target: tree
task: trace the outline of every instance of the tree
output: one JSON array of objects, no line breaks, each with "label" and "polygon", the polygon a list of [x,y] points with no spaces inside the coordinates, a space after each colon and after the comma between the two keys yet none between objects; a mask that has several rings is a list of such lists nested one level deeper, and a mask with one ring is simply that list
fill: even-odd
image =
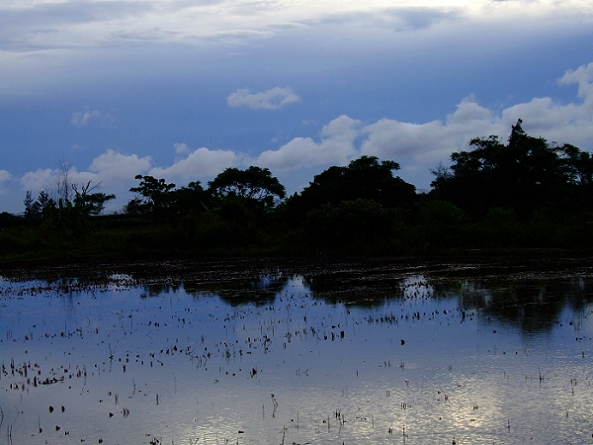
[{"label": "tree", "polygon": [[283,199],[285,196],[285,187],[279,182],[277,178],[272,176],[269,169],[255,166],[251,166],[245,170],[240,170],[236,168],[228,168],[221,173],[212,181],[208,182],[209,190],[215,198],[239,198],[245,202],[250,206],[259,206],[269,209],[273,207],[275,199]]},{"label": "tree", "polygon": [[310,199],[316,208],[320,204],[329,202],[336,204],[342,201],[352,201],[358,199],[372,200],[387,208],[397,207],[413,202],[415,195],[415,187],[398,177],[394,177],[393,172],[401,167],[397,162],[388,160],[380,162],[376,156],[363,156],[350,162],[347,167],[332,167],[315,177],[308,187],[304,189],[302,195],[306,200]]},{"label": "tree", "polygon": [[140,194],[143,198],[139,206],[135,206],[144,213],[151,214],[158,217],[165,216],[172,205],[174,200],[174,196],[172,192],[176,185],[172,183],[167,184],[165,179],[157,179],[151,176],[136,175],[135,179],[140,181],[138,187],[131,187],[130,191]]},{"label": "tree", "polygon": [[125,214],[132,216],[138,216],[143,214],[145,210],[145,206],[144,208],[142,199],[136,197],[128,201],[128,203],[124,206],[123,210]]},{"label": "tree", "polygon": [[448,201],[433,200],[427,203],[422,212],[423,226],[425,240],[429,246],[442,247],[451,247],[464,245],[467,241],[467,227],[471,221],[468,215],[460,208]]},{"label": "tree", "polygon": [[80,237],[86,234],[90,225],[90,216],[96,216],[103,210],[106,202],[115,198],[115,195],[97,192],[91,193],[102,184],[92,184],[91,180],[80,184],[80,187],[75,184],[70,183],[67,176],[62,176],[63,185],[68,185],[70,192],[61,191],[57,203],[44,191],[40,192],[37,200],[33,201],[31,192],[27,191],[24,202],[25,206],[25,218],[39,218],[61,236],[69,236]]},{"label": "tree", "polygon": [[[512,129],[506,145],[501,142],[497,136],[492,135],[486,138],[475,138],[470,141],[471,150],[456,152],[451,155],[452,165],[450,170],[441,166],[432,172],[436,176],[431,184],[433,188],[431,198],[449,201],[478,217],[484,217],[489,208],[496,207],[513,209],[519,217],[527,218],[537,209],[548,208],[559,203],[570,187],[571,181],[570,170],[559,155],[565,148],[550,147],[544,139],[527,136],[522,127],[520,118]],[[568,152],[576,156],[569,148]]]},{"label": "tree", "polygon": [[103,211],[106,202],[115,198],[115,194],[107,194],[99,192],[89,193],[101,186],[101,183],[92,185],[92,181],[89,180],[86,184],[82,182],[80,189],[74,184],[72,184],[72,189],[75,194],[73,201],[75,210],[76,208],[85,216],[93,215],[95,216],[99,214]]},{"label": "tree", "polygon": [[208,193],[205,192],[199,181],[192,181],[186,186],[180,188],[174,191],[173,202],[174,211],[178,216],[182,216],[190,214],[199,214],[205,212],[207,208],[206,204],[208,200]]},{"label": "tree", "polygon": [[315,176],[312,182],[304,189],[300,195],[295,194],[288,199],[285,207],[288,219],[294,223],[302,223],[307,213],[326,204],[338,205],[344,201],[355,201],[359,199],[374,201],[384,208],[408,207],[416,201],[416,194],[414,186],[393,175],[394,171],[400,168],[399,164],[394,161],[379,161],[377,157],[371,156],[364,156],[352,161],[346,167],[332,166],[320,174]]},{"label": "tree", "polygon": [[316,244],[326,247],[344,247],[359,242],[368,243],[387,238],[392,222],[391,214],[375,201],[364,199],[357,199],[353,201],[343,201],[336,205],[327,203],[309,212],[304,226],[305,232],[310,240]]},{"label": "tree", "polygon": [[25,206],[25,210],[24,214],[25,218],[32,218],[36,216],[36,213],[34,207],[34,201],[32,197],[32,192],[27,190],[25,199],[23,202]]},{"label": "tree", "polygon": [[44,218],[50,216],[51,213],[55,211],[57,207],[56,203],[49,195],[46,191],[40,192],[37,200],[33,200],[31,191],[27,191],[24,202],[25,206],[25,212],[24,214],[25,218]]},{"label": "tree", "polygon": [[57,201],[62,200],[63,203],[70,202],[71,200],[71,194],[73,189],[71,180],[70,175],[70,165],[67,161],[62,161],[60,165],[58,176],[56,183],[57,189]]},{"label": "tree", "polygon": [[564,145],[556,149],[561,158],[561,161],[572,184],[589,186],[593,185],[593,158],[590,153],[581,151],[579,148],[570,144],[564,144]]},{"label": "tree", "polygon": [[38,207],[40,214],[44,217],[48,217],[57,207],[56,201],[52,198],[49,195],[46,191],[41,191],[36,202],[38,203]]}]

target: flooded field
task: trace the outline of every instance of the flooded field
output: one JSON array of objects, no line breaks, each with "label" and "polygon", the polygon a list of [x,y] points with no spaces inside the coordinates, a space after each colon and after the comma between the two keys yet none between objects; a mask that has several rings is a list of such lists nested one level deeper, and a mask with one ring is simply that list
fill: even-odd
[{"label": "flooded field", "polygon": [[46,272],[38,276],[0,277],[0,444],[287,444],[544,444],[593,443],[593,268],[574,264],[511,268],[455,264],[406,266],[344,267],[308,270],[252,266],[248,274],[232,268],[167,275],[165,264],[156,266],[154,275],[127,269]]}]

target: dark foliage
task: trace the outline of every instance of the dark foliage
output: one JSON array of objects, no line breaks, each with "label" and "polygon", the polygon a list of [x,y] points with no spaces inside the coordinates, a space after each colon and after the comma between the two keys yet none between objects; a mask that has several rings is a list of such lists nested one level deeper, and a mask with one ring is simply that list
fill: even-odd
[{"label": "dark foliage", "polygon": [[168,216],[174,201],[172,190],[175,188],[175,184],[171,183],[167,184],[164,178],[158,179],[151,176],[136,175],[135,179],[140,181],[139,185],[129,190],[139,194],[143,198],[137,198],[133,204],[129,203],[133,212],[152,216],[156,218],[164,218]]},{"label": "dark foliage", "polygon": [[309,212],[304,227],[306,233],[309,239],[316,245],[324,247],[344,247],[356,243],[371,243],[387,239],[393,222],[391,213],[383,208],[382,205],[372,200],[364,199],[357,199],[353,201],[343,201],[336,205],[327,203]]},{"label": "dark foliage", "polygon": [[457,152],[451,155],[452,165],[450,170],[442,167],[433,171],[435,178],[431,185],[433,189],[431,198],[450,201],[478,219],[484,218],[490,209],[494,207],[513,210],[522,221],[529,219],[538,210],[558,215],[562,212],[576,212],[584,205],[592,203],[593,161],[588,153],[582,152],[571,144],[553,148],[543,139],[529,136],[522,130],[522,120],[512,127],[511,134],[506,145],[500,142],[496,136],[474,139],[469,143],[473,150]]},{"label": "dark foliage", "polygon": [[285,187],[279,182],[277,178],[272,176],[269,169],[252,166],[245,170],[240,170],[236,168],[228,168],[218,175],[214,180],[209,182],[209,190],[213,196],[220,199],[225,198],[239,198],[251,207],[262,206],[269,209],[273,207],[275,203],[275,198],[279,200],[285,198]]},{"label": "dark foliage", "polygon": [[393,161],[379,161],[377,157],[367,156],[362,156],[345,167],[332,166],[320,174],[315,176],[312,182],[299,194],[292,195],[287,201],[285,207],[287,218],[293,224],[300,224],[304,222],[309,212],[326,204],[338,205],[343,201],[367,200],[380,204],[383,208],[410,207],[417,199],[414,186],[393,175],[393,171],[400,168],[399,164]]},{"label": "dark foliage", "polygon": [[104,204],[114,196],[95,192],[90,183],[66,187],[69,178],[64,174],[62,188],[70,193],[55,198],[43,191],[34,199],[31,192],[26,192],[24,216],[1,215],[0,249],[4,259],[94,255],[130,256],[139,255],[191,255],[318,254],[327,251],[351,254],[439,254],[481,249],[500,251],[506,249],[559,248],[589,251],[593,248],[593,157],[568,143],[560,146],[526,134],[519,119],[505,144],[495,136],[470,140],[469,150],[451,154],[451,167],[436,166],[430,194],[417,194],[414,187],[393,174],[400,168],[397,162],[364,155],[345,166],[333,166],[318,174],[302,192],[285,198],[285,188],[268,169],[254,166],[245,169],[227,168],[204,188],[196,181],[179,188],[163,179],[138,175],[139,185],[130,189],[138,195],[127,204],[122,215],[100,216]]}]

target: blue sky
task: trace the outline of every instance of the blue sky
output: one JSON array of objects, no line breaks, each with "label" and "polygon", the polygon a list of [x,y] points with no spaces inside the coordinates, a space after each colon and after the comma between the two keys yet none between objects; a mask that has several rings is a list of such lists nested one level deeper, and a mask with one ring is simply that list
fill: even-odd
[{"label": "blue sky", "polygon": [[150,174],[181,186],[198,179],[204,185],[227,167],[267,166],[291,192],[299,191],[329,165],[343,165],[365,153],[401,163],[400,176],[420,189],[429,189],[432,170],[441,162],[447,165],[451,152],[466,149],[470,138],[495,134],[507,139],[511,126],[520,117],[528,134],[593,151],[593,5],[589,0],[547,1],[344,1],[112,0],[106,1],[0,0],[0,211],[22,213],[25,191],[54,193],[61,166],[65,164],[75,185],[91,180],[104,192],[118,195],[107,210],[118,211],[131,198],[136,174]]}]

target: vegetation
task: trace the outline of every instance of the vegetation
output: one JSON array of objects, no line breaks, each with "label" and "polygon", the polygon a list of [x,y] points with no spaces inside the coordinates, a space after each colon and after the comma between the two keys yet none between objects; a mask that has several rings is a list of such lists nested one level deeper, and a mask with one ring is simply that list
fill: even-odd
[{"label": "vegetation", "polygon": [[286,197],[284,187],[268,169],[252,166],[244,170],[228,167],[204,188],[197,181],[180,188],[164,179],[137,175],[138,186],[129,189],[136,194],[119,215],[100,215],[105,203],[115,197],[96,192],[97,184],[71,184],[64,168],[56,197],[43,190],[34,200],[32,192],[26,192],[23,216],[0,214],[0,258],[4,261],[48,258],[127,257],[154,255],[184,255],[191,256],[269,254],[287,255],[328,253],[339,254],[412,255],[466,252],[470,249],[489,252],[541,248],[590,252],[593,245],[593,157],[570,144],[559,146],[526,134],[519,119],[505,144],[495,136],[472,139],[468,150],[451,154],[451,167],[435,167],[431,192],[418,194],[414,187],[394,174],[400,168],[397,162],[364,155],[345,166],[333,166],[320,173],[299,193]]}]

